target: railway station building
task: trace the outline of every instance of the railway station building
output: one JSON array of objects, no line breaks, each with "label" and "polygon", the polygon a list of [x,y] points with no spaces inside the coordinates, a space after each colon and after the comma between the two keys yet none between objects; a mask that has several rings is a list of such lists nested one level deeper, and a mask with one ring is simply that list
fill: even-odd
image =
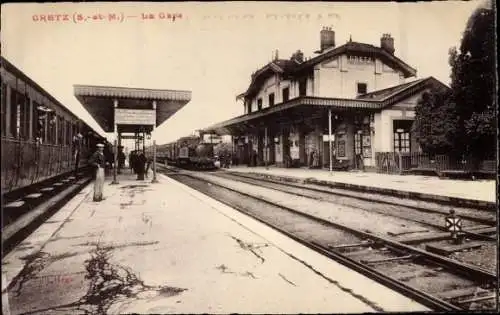
[{"label": "railway station building", "polygon": [[411,153],[421,151],[412,131],[416,105],[423,92],[432,88],[445,89],[449,88],[433,77],[416,79],[417,70],[396,56],[393,40],[390,34],[382,34],[379,46],[349,40],[345,45],[336,46],[334,29],[324,27],[320,32],[320,48],[314,57],[306,59],[300,49],[288,59],[279,59],[276,53],[275,59],[252,74],[250,83],[246,91],[237,96],[237,101],[242,101],[244,114],[203,129],[205,133],[233,136],[234,153],[236,162],[252,165],[263,165],[274,164],[279,167],[303,166],[324,167],[347,166],[354,169],[375,167],[382,153],[393,152]]}]

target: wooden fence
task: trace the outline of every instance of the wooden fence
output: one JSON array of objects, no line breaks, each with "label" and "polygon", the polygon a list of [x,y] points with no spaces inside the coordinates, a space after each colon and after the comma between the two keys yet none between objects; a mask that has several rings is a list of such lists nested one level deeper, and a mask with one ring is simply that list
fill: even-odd
[{"label": "wooden fence", "polygon": [[461,160],[454,159],[446,155],[436,155],[432,156],[428,154],[417,152],[408,153],[390,152],[376,152],[375,156],[376,162],[376,169],[378,173],[399,174],[412,172],[419,173],[439,174],[440,172],[453,171],[473,172],[494,173],[497,168],[496,161],[492,160],[474,161],[473,159]]}]

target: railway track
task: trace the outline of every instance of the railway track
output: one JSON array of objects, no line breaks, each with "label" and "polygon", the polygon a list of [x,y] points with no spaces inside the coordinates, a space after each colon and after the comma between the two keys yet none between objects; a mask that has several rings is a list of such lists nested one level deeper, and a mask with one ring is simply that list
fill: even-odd
[{"label": "railway track", "polygon": [[91,181],[91,177],[86,170],[82,170],[76,178],[71,174],[64,174],[36,184],[10,194],[6,194],[2,199],[2,255],[6,255],[63,206],[84,187]]},{"label": "railway track", "polygon": [[482,310],[495,310],[497,295],[495,291],[497,278],[495,274],[478,267],[466,264],[407,245],[397,241],[372,234],[351,227],[326,220],[229,187],[206,178],[202,178],[186,172],[177,172],[170,170],[167,175],[212,197],[266,224],[317,251],[381,283],[394,289],[437,311]]},{"label": "railway track", "polygon": [[[210,175],[237,181],[299,196],[346,206],[354,207],[381,214],[388,215],[421,224],[430,227],[436,231],[448,232],[443,223],[445,216],[449,214],[441,205],[428,202],[420,202],[416,205],[408,204],[413,201],[371,194],[316,187],[312,185],[298,184],[293,184],[256,176],[225,172],[217,172]],[[497,238],[490,235],[496,233],[496,213],[489,211],[461,207],[452,209],[463,219],[463,225],[467,229],[463,231],[464,236],[474,239],[496,242]],[[407,242],[415,244],[444,239],[448,237],[449,232],[435,237],[407,238]]]}]

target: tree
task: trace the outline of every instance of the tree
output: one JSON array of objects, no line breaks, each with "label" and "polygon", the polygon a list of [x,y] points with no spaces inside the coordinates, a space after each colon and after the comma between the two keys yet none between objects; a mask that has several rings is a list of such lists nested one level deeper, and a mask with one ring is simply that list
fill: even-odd
[{"label": "tree", "polygon": [[495,20],[494,11],[490,8],[481,7],[476,10],[469,19],[462,39],[459,52],[453,48],[450,52],[450,64],[452,68],[451,81],[452,92],[450,96],[450,103],[454,104],[458,119],[458,125],[454,147],[466,154],[472,154],[479,158],[493,157],[496,150],[496,124],[495,105],[496,79],[495,26]]},{"label": "tree", "polygon": [[448,154],[458,158],[464,155],[472,155],[476,158],[481,159],[493,157],[496,150],[496,122],[495,103],[496,81],[495,27],[495,17],[492,9],[481,7],[474,12],[469,19],[463,35],[459,50],[451,48],[449,52],[449,63],[451,67],[451,92],[433,90],[424,94],[416,107],[416,115],[414,129],[417,139],[424,152],[434,154]]},{"label": "tree", "polygon": [[458,121],[453,104],[449,102],[449,91],[445,91],[433,89],[430,91],[424,92],[416,107],[416,115],[413,127],[414,134],[423,151],[432,155],[437,154],[443,154],[460,155],[454,148],[454,138],[457,131]]}]

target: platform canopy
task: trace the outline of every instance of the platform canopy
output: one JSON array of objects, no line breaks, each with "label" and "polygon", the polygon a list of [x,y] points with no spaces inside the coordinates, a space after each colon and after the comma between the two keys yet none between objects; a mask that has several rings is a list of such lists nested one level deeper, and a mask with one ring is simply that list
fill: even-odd
[{"label": "platform canopy", "polygon": [[184,106],[191,100],[191,91],[147,89],[102,86],[80,85],[74,85],[74,95],[97,122],[105,132],[134,133],[140,130],[149,132],[160,125],[168,119]]},{"label": "platform canopy", "polygon": [[372,114],[380,111],[422,91],[427,88],[432,87],[443,89],[449,89],[444,85],[433,77],[420,79],[388,88],[364,94],[352,99],[342,98],[331,98],[307,96],[301,96],[252,113],[239,116],[200,130],[204,133],[215,133],[221,135],[227,134],[236,135],[241,135],[248,131],[260,126],[276,124],[285,124],[298,121],[304,121],[305,118],[312,119],[326,117],[329,109],[335,113],[366,114]]}]

